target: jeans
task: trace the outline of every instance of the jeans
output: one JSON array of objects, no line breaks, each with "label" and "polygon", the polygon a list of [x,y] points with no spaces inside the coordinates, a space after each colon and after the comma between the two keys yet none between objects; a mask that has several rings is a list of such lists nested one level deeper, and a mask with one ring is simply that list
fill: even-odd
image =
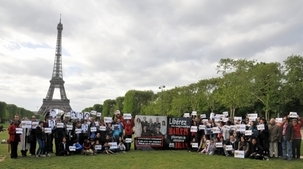
[{"label": "jeans", "polygon": [[283,136],[282,141],[282,151],[283,159],[287,159],[291,160],[292,158],[292,154],[293,156],[292,151],[292,142],[288,140],[285,139],[285,136]]},{"label": "jeans", "polygon": [[38,148],[36,155],[41,155],[44,149],[44,143],[41,139],[37,139],[39,147]]}]

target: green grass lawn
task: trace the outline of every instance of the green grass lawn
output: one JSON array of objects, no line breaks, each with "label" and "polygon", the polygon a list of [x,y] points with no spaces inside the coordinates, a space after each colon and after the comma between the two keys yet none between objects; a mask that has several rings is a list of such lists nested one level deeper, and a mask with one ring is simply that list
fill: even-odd
[{"label": "green grass lawn", "polygon": [[[303,160],[286,161],[279,159],[271,159],[267,161],[244,159],[238,159],[231,157],[202,155],[194,152],[188,152],[184,150],[175,151],[171,150],[156,151],[152,150],[147,151],[137,150],[132,150],[124,154],[120,153],[112,155],[99,154],[95,156],[89,156],[77,155],[65,157],[57,157],[53,155],[50,157],[40,158],[32,157],[27,157],[16,159],[10,159],[7,150],[7,144],[0,144],[0,157],[7,156],[0,164],[0,168],[3,169],[9,168],[20,169],[24,168],[29,169],[40,168],[45,169],[50,168],[54,169],[61,168],[69,169],[76,168],[82,168],[86,169],[93,168],[102,168],[109,169],[113,168],[134,169],[147,169],[152,168],[159,169],[166,168],[183,169],[192,168],[196,169],[201,168],[205,169],[210,168],[214,169],[219,168],[245,169],[268,168],[290,169],[293,168],[300,169],[303,165]],[[0,134],[0,139],[7,139],[8,135],[6,132]]]}]

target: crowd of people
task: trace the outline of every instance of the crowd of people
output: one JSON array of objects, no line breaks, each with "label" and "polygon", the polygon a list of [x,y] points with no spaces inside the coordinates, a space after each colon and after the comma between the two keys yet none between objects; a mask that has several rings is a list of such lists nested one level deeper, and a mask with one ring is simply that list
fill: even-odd
[{"label": "crowd of people", "polygon": [[[55,116],[48,116],[42,121],[37,121],[34,115],[29,119],[24,117],[20,120],[17,114],[8,129],[9,136],[8,143],[10,144],[11,158],[14,159],[18,157],[18,146],[19,144],[22,156],[32,155],[38,157],[46,157],[54,153],[58,156],[67,156],[75,154],[92,155],[101,153],[110,154],[129,151],[131,147],[132,136],[137,137],[162,136],[164,140],[167,136],[166,120],[155,116],[154,122],[150,118],[149,123],[143,115],[142,120],[136,117],[136,123],[133,118],[127,119],[123,119],[123,115],[117,114],[111,119],[93,118],[89,117],[81,119],[59,118]],[[300,158],[301,135],[300,130],[303,125],[303,121],[300,117],[294,118],[284,117],[282,122],[277,123],[273,117],[268,124],[265,118],[258,117],[254,120],[247,118],[243,120],[237,120],[217,121],[212,118],[204,119],[194,115],[191,126],[197,126],[198,130],[194,132],[190,132],[190,141],[188,141],[188,151],[211,155],[234,156],[239,152],[243,152],[243,158],[261,159],[266,160],[280,157],[285,160],[291,160]],[[21,122],[31,121],[32,127],[24,127]],[[133,130],[134,123],[139,130]],[[236,126],[245,126],[241,130]],[[53,142],[55,145],[53,150]],[[257,126],[264,126],[260,128]],[[219,129],[214,131],[215,128]]]},{"label": "crowd of people", "polygon": [[[283,118],[282,123],[277,123],[273,117],[268,124],[265,118],[258,117],[255,121],[250,121],[248,117],[244,121],[236,120],[235,121],[229,120],[225,122],[221,121],[216,124],[213,119],[206,121],[197,117],[193,118],[192,124],[197,126],[204,125],[206,129],[191,133],[191,142],[188,151],[196,151],[203,154],[214,155],[214,154],[234,157],[236,152],[243,151],[243,158],[247,158],[267,160],[270,158],[276,158],[281,157],[285,160],[291,160],[300,158],[301,135],[300,130],[303,125],[303,120],[299,116],[296,118],[290,118],[287,116]],[[208,132],[207,128],[213,128],[218,126],[219,132],[214,133]],[[235,126],[245,126],[244,130],[239,131]],[[258,128],[257,125],[262,125],[262,128]],[[250,131],[249,134],[245,132]]]},{"label": "crowd of people", "polygon": [[[119,115],[115,116],[112,120],[113,121],[105,123],[103,119],[95,119],[91,118],[85,119],[76,119],[72,120],[69,118],[64,118],[64,119],[48,116],[42,121],[36,121],[35,115],[29,119],[25,117],[20,120],[19,116],[16,114],[13,121],[8,128],[9,137],[8,142],[10,144],[11,158],[14,159],[18,157],[18,144],[22,155],[24,157],[31,155],[38,157],[47,157],[54,153],[58,156],[66,156],[74,154],[94,155],[99,153],[112,154],[118,152],[122,152],[124,153],[130,149],[134,123],[132,119],[125,120]],[[38,124],[29,128],[24,127],[24,123],[29,120],[31,124]],[[55,149],[53,149],[53,144],[55,144]],[[38,142],[38,148],[36,146]]]}]

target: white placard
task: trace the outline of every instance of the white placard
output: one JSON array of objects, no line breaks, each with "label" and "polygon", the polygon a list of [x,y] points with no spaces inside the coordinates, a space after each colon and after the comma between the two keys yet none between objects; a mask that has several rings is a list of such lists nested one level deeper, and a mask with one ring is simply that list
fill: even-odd
[{"label": "white placard", "polygon": [[198,148],[198,143],[191,143],[193,149],[194,148]]},{"label": "white placard", "polygon": [[230,130],[231,127],[227,125],[224,125],[224,127],[226,130]]},{"label": "white placard", "polygon": [[101,131],[106,131],[106,126],[100,126],[99,129]]},{"label": "white placard", "polygon": [[245,154],[244,151],[239,150],[235,150],[234,155],[235,158],[245,158]]},{"label": "white placard", "polygon": [[83,119],[83,112],[78,112],[77,115],[78,119],[81,119],[79,120]]},{"label": "white placard", "polygon": [[84,112],[84,117],[83,118],[87,120],[90,118],[90,113],[88,112]]},{"label": "white placard", "polygon": [[251,136],[252,134],[252,130],[245,130],[245,136]]},{"label": "white placard", "polygon": [[190,117],[190,113],[184,113],[184,117],[186,118]]},{"label": "white placard", "polygon": [[230,130],[236,130],[236,126],[234,125],[230,125]]},{"label": "white placard", "polygon": [[59,128],[64,128],[64,123],[57,123],[56,127]]},{"label": "white placard", "polygon": [[197,126],[191,126],[190,132],[197,132]]},{"label": "white placard", "polygon": [[23,129],[21,128],[16,128],[16,134],[23,134]]},{"label": "white placard", "polygon": [[237,122],[238,120],[242,121],[242,117],[234,117],[234,121]]},{"label": "white placard", "polygon": [[104,122],[107,123],[112,123],[112,117],[104,117]]},{"label": "white placard", "polygon": [[229,114],[228,111],[223,112],[221,113],[226,117],[228,117]]},{"label": "white placard", "polygon": [[199,130],[205,130],[206,126],[207,125],[199,125]]},{"label": "white placard", "polygon": [[56,111],[54,109],[50,111],[50,115],[52,119],[56,119]]},{"label": "white placard", "polygon": [[69,146],[69,151],[76,151],[76,146]]},{"label": "white placard", "polygon": [[247,117],[250,118],[257,119],[258,115],[259,114],[253,113],[251,114],[247,114]]},{"label": "white placard", "polygon": [[133,118],[132,117],[132,115],[130,114],[124,114],[123,117],[125,120]]},{"label": "white placard", "polygon": [[216,147],[217,148],[222,148],[223,147],[222,142],[217,142],[215,143]]},{"label": "white placard", "polygon": [[212,134],[212,128],[205,128],[205,135],[209,135]]},{"label": "white placard", "polygon": [[73,129],[73,125],[66,125],[66,129],[67,131],[71,131]]},{"label": "white placard", "polygon": [[110,146],[110,150],[117,149],[118,149],[117,142],[108,142],[108,143]]},{"label": "white placard", "polygon": [[290,112],[288,117],[291,118],[297,118],[298,117],[297,112]]},{"label": "white placard", "polygon": [[96,115],[97,111],[91,111],[90,114],[94,116]]},{"label": "white placard", "polygon": [[210,140],[206,140],[206,144],[210,145],[208,144],[210,144]]},{"label": "white placard", "polygon": [[203,119],[207,118],[206,115],[207,114],[202,114],[201,113],[200,118]]},{"label": "white placard", "polygon": [[197,112],[196,111],[192,111],[191,115],[193,116],[197,116]]},{"label": "white placard", "polygon": [[246,125],[244,124],[239,124],[241,125],[236,125],[236,131],[241,132],[245,132],[246,128]]},{"label": "white placard", "polygon": [[48,123],[48,127],[53,129],[55,125],[55,121],[53,120],[49,120]]},{"label": "white placard", "polygon": [[232,145],[226,145],[225,148],[226,151],[232,151],[233,148]]},{"label": "white placard", "polygon": [[77,113],[73,111],[71,113],[71,119],[77,119]]},{"label": "white placard", "polygon": [[32,127],[31,124],[32,122],[28,120],[26,121],[21,121],[21,128],[31,128]]},{"label": "white placard", "polygon": [[95,127],[90,127],[90,132],[96,132],[97,130],[97,128]]},{"label": "white placard", "polygon": [[125,138],[125,142],[128,143],[132,143],[132,138]]},{"label": "white placard", "polygon": [[212,133],[217,134],[215,133],[220,133],[221,132],[219,128],[220,127],[212,127]]},{"label": "white placard", "polygon": [[216,122],[214,123],[218,123],[223,120],[220,119],[222,118],[217,118],[215,117],[214,121]]},{"label": "white placard", "polygon": [[281,118],[277,118],[275,119],[276,123],[282,123],[283,119]]},{"label": "white placard", "polygon": [[264,130],[265,128],[264,124],[261,124],[257,125],[257,130]]},{"label": "white placard", "polygon": [[44,128],[44,133],[51,133],[52,132],[52,128]]},{"label": "white placard", "polygon": [[39,122],[32,122],[31,126],[32,124],[32,129],[36,129],[36,128],[39,124]]},{"label": "white placard", "polygon": [[96,115],[96,117],[101,117],[101,113],[99,112],[97,112]]},{"label": "white placard", "polygon": [[99,127],[99,122],[97,121],[95,121],[95,126]]},{"label": "white placard", "polygon": [[256,118],[251,118],[250,116],[249,121],[256,121],[258,119]]},{"label": "white placard", "polygon": [[75,133],[77,134],[81,134],[82,133],[82,129],[75,129]]},{"label": "white placard", "polygon": [[226,117],[224,118],[222,118],[223,123],[224,122],[226,122],[230,119]]},{"label": "white placard", "polygon": [[95,150],[102,150],[102,145],[95,145]]},{"label": "white placard", "polygon": [[213,119],[215,117],[215,113],[211,112],[210,115],[210,119]]}]

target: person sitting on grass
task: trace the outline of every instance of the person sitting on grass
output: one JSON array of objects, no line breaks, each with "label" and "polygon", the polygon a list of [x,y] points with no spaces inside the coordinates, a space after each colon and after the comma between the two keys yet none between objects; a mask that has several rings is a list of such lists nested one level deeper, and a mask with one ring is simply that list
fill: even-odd
[{"label": "person sitting on grass", "polygon": [[57,156],[69,156],[70,154],[67,142],[66,141],[66,137],[63,137],[62,141],[59,145]]},{"label": "person sitting on grass", "polygon": [[80,143],[76,140],[75,139],[75,143],[72,145],[76,147],[75,155],[76,154],[81,154],[81,152],[83,148]]},{"label": "person sitting on grass", "polygon": [[203,135],[202,140],[201,138],[200,142],[197,152],[201,152],[206,146],[206,142],[207,140],[206,135]]},{"label": "person sitting on grass", "polygon": [[124,142],[122,138],[123,137],[119,137],[118,150],[121,152],[125,153],[126,149]]},{"label": "person sitting on grass", "polygon": [[83,150],[84,151],[82,151],[84,155],[89,155],[93,154],[93,150],[92,150],[90,141],[87,139],[85,139],[83,145],[82,144]]},{"label": "person sitting on grass", "polygon": [[246,141],[245,136],[246,135],[242,135],[240,138],[240,140],[238,144],[238,150],[240,150],[244,151],[245,155],[244,157],[247,158],[249,155],[249,142]]},{"label": "person sitting on grass", "polygon": [[110,144],[106,141],[103,146],[105,151],[105,153],[111,155],[109,154],[114,154],[114,152],[110,150]]},{"label": "person sitting on grass", "polygon": [[249,158],[254,159],[264,160],[268,160],[268,157],[263,155],[264,148],[261,146],[260,145],[257,141],[256,138],[252,138],[251,143],[251,144],[249,152],[250,153]]},{"label": "person sitting on grass", "polygon": [[99,140],[96,140],[94,146],[94,151],[97,155],[98,154],[102,152],[102,145],[101,145]]}]

